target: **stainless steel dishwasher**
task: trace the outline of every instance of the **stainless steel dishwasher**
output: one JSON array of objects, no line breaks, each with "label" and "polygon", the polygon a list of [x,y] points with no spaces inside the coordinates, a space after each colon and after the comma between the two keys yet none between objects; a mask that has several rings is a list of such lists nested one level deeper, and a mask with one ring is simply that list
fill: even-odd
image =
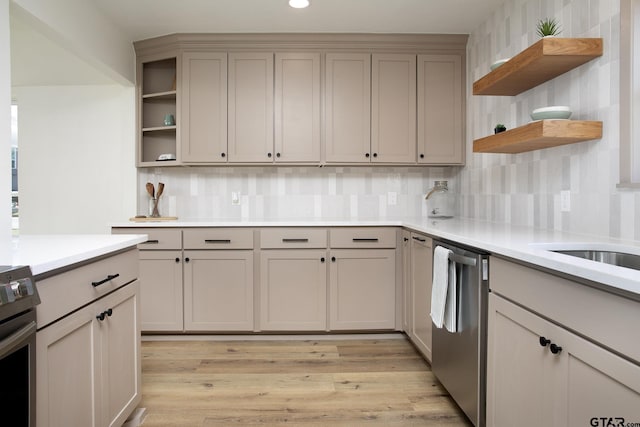
[{"label": "stainless steel dishwasher", "polygon": [[488,285],[488,255],[469,248],[465,248],[448,242],[434,240],[433,245],[434,251],[439,245],[453,251],[449,256],[449,262],[454,263],[456,271],[457,315],[457,332],[450,332],[444,327],[438,328],[433,324],[432,347],[432,369],[434,374],[476,427],[485,426],[486,386],[486,361]]}]

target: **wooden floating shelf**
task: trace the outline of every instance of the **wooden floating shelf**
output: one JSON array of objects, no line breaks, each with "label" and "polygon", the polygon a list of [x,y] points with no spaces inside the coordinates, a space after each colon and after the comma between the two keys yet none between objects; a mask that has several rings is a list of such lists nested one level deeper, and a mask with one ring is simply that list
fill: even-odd
[{"label": "wooden floating shelf", "polygon": [[173,90],[171,91],[167,91],[163,92],[153,93],[142,95],[143,100],[172,100],[176,99],[176,92],[177,91]]},{"label": "wooden floating shelf", "polygon": [[474,140],[473,151],[481,153],[504,153],[513,154],[591,140],[602,138],[602,121],[552,120],[541,120],[539,121],[531,122],[523,126],[493,135]]},{"label": "wooden floating shelf", "polygon": [[144,132],[148,132],[165,131],[176,130],[176,125],[171,125],[173,126],[162,126],[152,127],[142,128],[143,133]]},{"label": "wooden floating shelf", "polygon": [[540,40],[475,82],[473,88],[473,95],[491,95],[514,96],[556,77],[602,55],[603,51],[603,45],[602,38],[566,38],[548,37]]}]

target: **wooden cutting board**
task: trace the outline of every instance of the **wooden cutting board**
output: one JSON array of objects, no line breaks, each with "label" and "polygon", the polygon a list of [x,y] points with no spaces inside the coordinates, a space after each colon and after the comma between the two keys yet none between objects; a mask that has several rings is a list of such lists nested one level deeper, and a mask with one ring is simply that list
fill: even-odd
[{"label": "wooden cutting board", "polygon": [[151,222],[170,221],[174,221],[178,219],[178,217],[133,217],[128,220],[135,222]]}]

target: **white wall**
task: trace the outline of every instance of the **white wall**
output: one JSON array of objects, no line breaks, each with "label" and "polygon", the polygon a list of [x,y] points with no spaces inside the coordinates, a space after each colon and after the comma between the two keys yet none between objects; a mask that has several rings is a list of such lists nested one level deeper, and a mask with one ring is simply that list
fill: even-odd
[{"label": "white wall", "polygon": [[21,15],[51,39],[89,63],[119,83],[124,84],[131,84],[135,82],[135,56],[132,41],[126,38],[123,31],[118,28],[102,13],[97,9],[95,2],[84,0],[57,0],[53,1],[31,0],[12,0],[12,12]]},{"label": "white wall", "polygon": [[10,149],[11,145],[10,120],[11,91],[10,82],[10,35],[9,0],[0,0],[0,153],[4,153],[0,158],[0,248],[6,248],[9,246],[8,242],[11,235],[11,209],[10,205],[11,197],[11,180]]},{"label": "white wall", "polygon": [[20,181],[20,234],[110,233],[109,224],[115,221],[124,221],[135,214],[135,185],[136,179],[134,137],[134,87],[112,86],[67,86],[14,88],[14,96],[17,100],[19,111]]}]

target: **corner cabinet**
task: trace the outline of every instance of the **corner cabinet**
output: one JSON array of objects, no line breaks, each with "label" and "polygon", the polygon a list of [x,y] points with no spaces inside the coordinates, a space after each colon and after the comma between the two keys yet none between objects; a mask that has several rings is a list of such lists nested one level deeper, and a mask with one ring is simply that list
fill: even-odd
[{"label": "corner cabinet", "polygon": [[[487,424],[498,427],[516,425],[541,426],[623,425],[619,421],[636,422],[640,402],[640,349],[633,324],[637,321],[640,302],[632,300],[500,259],[492,258],[490,270],[492,291],[489,297],[487,378]],[[596,424],[604,418],[612,423]]]},{"label": "corner cabinet", "polygon": [[[174,52],[166,55],[156,55],[147,58],[139,59],[137,77],[139,84],[137,94],[139,141],[137,155],[137,166],[154,166],[175,164],[175,160],[164,162],[158,160],[162,154],[169,154],[175,159],[178,154],[179,141],[177,132],[179,119],[177,106],[178,106],[177,88],[178,58]],[[173,116],[173,123],[165,124],[165,118],[168,114]]]}]

